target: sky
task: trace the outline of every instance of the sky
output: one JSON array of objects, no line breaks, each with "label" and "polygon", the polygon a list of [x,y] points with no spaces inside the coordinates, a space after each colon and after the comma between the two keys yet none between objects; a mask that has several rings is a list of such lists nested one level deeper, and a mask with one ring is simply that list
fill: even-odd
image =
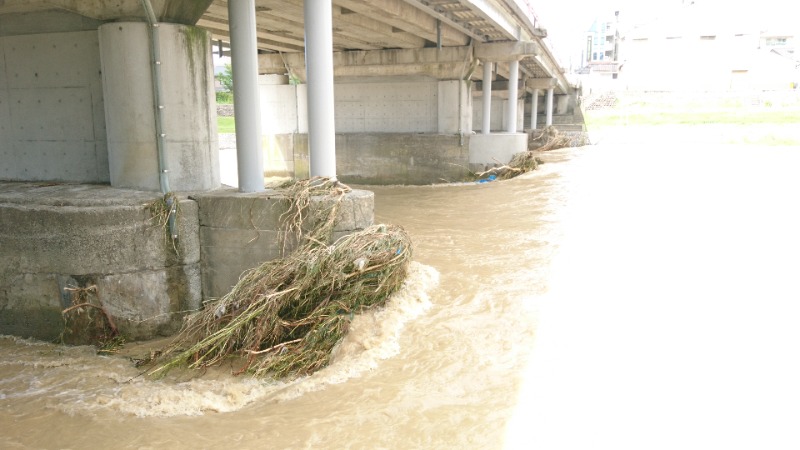
[{"label": "sky", "polygon": [[574,64],[578,64],[581,50],[585,44],[585,32],[591,25],[595,18],[613,18],[614,11],[620,11],[621,26],[629,26],[633,24],[645,24],[664,16],[668,11],[683,8],[694,8],[701,5],[711,11],[719,11],[719,21],[741,20],[751,21],[761,29],[776,28],[794,30],[795,35],[800,36],[800,0],[759,0],[755,2],[732,2],[728,0],[694,0],[695,6],[687,6],[692,0],[562,0],[558,1],[540,0],[530,0],[542,25],[547,30],[551,46],[563,65],[569,66],[569,57],[572,56]]}]

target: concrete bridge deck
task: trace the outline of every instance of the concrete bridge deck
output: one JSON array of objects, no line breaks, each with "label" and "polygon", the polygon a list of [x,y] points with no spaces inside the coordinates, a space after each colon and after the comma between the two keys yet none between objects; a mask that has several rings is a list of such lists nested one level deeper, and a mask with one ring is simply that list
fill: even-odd
[{"label": "concrete bridge deck", "polygon": [[[524,77],[534,79],[555,79],[558,93],[567,93],[569,84],[558,62],[547,46],[546,39],[547,34],[528,0],[333,0],[333,52],[459,47],[484,43],[529,41],[536,43],[539,53],[533,57],[521,60],[520,70]],[[256,24],[258,48],[264,54],[282,54],[285,58],[293,53],[301,54],[305,51],[303,0],[258,0],[256,4]],[[230,40],[227,1],[215,0],[196,24],[211,31],[214,39],[228,44]],[[497,72],[507,79],[508,67],[500,67]],[[483,72],[477,71],[470,76],[476,80],[482,80]]]}]

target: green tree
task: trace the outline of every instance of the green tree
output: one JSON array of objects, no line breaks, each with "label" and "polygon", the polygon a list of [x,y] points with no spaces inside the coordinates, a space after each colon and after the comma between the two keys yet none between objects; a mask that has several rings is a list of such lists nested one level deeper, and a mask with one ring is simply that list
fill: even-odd
[{"label": "green tree", "polygon": [[232,103],[232,98],[233,88],[232,69],[231,64],[225,64],[225,68],[223,72],[217,75],[216,74],[216,78],[222,86],[224,90],[217,92],[216,98],[218,103]]},{"label": "green tree", "polygon": [[221,84],[224,88],[226,92],[233,93],[233,88],[232,69],[231,64],[225,64],[223,73],[217,75],[216,78]]}]

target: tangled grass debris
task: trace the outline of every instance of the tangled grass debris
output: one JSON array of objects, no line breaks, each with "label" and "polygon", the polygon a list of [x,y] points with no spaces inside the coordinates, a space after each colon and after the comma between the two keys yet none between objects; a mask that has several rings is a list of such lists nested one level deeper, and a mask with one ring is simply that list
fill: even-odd
[{"label": "tangled grass debris", "polygon": [[529,142],[528,150],[545,151],[553,150],[562,148],[583,146],[588,144],[588,138],[584,132],[568,133],[562,133],[556,127],[551,125],[543,129],[539,134],[533,133]]},{"label": "tangled grass debris", "polygon": [[108,312],[99,297],[96,284],[83,287],[69,286],[63,289],[70,294],[70,306],[61,311],[64,322],[64,328],[60,337],[61,343],[72,344],[83,344],[90,343],[95,345],[98,349],[98,353],[113,353],[125,342],[118,330],[113,318]]},{"label": "tangled grass debris", "polygon": [[543,162],[538,156],[538,152],[531,151],[527,151],[514,154],[510,162],[507,164],[492,168],[482,172],[477,173],[476,176],[479,180],[501,180],[513,178],[524,173],[535,170]]},{"label": "tangled grass debris", "polygon": [[175,225],[180,206],[179,200],[174,193],[169,192],[162,197],[146,205],[145,206],[150,215],[151,222],[157,227],[163,229],[165,243],[170,241],[175,255],[179,254],[178,248],[176,243],[178,236],[175,230]]},{"label": "tangled grass debris", "polygon": [[[279,378],[309,374],[328,365],[333,349],[344,336],[354,315],[384,304],[388,297],[403,285],[412,253],[410,238],[400,226],[374,225],[362,231],[347,235],[330,244],[339,203],[350,188],[332,180],[318,178],[297,182],[286,189],[291,205],[282,217],[286,231],[300,237],[300,247],[284,258],[268,261],[244,273],[232,290],[220,299],[207,303],[204,309],[190,316],[175,341],[155,358],[156,366],[148,372],[153,376],[161,376],[174,367],[204,368],[228,361],[237,361],[237,374],[246,373]],[[311,199],[319,195],[327,196],[321,202]]]}]

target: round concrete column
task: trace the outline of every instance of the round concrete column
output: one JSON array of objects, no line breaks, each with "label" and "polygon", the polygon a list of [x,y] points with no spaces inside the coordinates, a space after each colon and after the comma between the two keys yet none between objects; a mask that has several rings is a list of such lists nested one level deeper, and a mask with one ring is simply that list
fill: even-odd
[{"label": "round concrete column", "polygon": [[508,111],[507,132],[516,134],[517,130],[518,94],[519,74],[519,60],[509,61],[509,68]]},{"label": "round concrete column", "polygon": [[[176,191],[201,191],[215,189],[220,186],[213,68],[211,59],[210,38],[207,31],[193,26],[159,23],[162,98],[164,150],[171,190]],[[100,54],[103,80],[103,99],[105,111],[110,180],[113,187],[160,191],[155,112],[148,25],[143,22],[112,22],[99,27]]]},{"label": "round concrete column", "polygon": [[546,104],[546,126],[551,126],[553,118],[553,99],[554,89],[550,87],[547,91]]},{"label": "round concrete column", "polygon": [[490,134],[491,130],[491,108],[492,86],[492,75],[493,63],[485,61],[483,63],[482,99],[483,104],[482,107],[483,112],[482,121],[482,134]]},{"label": "round concrete column", "polygon": [[237,169],[240,192],[264,192],[264,170],[263,155],[261,147],[260,116],[258,82],[258,70],[255,9],[254,0],[230,0],[228,6],[231,41],[232,71],[234,87],[234,105],[236,121],[237,155]]},{"label": "round concrete column", "polygon": [[537,127],[538,105],[538,101],[539,89],[534,89],[531,97],[532,101],[531,110],[531,129],[536,131]]},{"label": "round concrete column", "polygon": [[310,175],[336,178],[335,127],[334,106],[333,58],[332,33],[332,0],[304,0],[306,59],[308,94],[308,111]]}]

